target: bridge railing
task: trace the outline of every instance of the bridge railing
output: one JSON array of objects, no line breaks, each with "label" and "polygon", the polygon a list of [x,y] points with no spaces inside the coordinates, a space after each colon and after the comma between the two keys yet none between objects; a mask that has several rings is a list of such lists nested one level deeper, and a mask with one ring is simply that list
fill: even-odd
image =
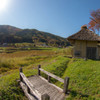
[{"label": "bridge railing", "polygon": [[63,91],[66,95],[68,93],[68,89],[69,81],[69,77],[65,77],[65,79],[63,79],[49,72],[48,72],[41,68],[41,65],[38,65],[38,75],[41,76],[41,71],[47,75],[48,75],[48,82],[50,82],[50,79],[51,77],[63,83],[64,83],[64,86]]},{"label": "bridge railing", "polygon": [[44,94],[42,95],[35,89],[34,88],[32,84],[31,85],[31,81],[30,83],[29,81],[23,73],[23,71],[21,67],[20,70],[20,74],[19,72],[20,76],[20,81],[24,83],[25,83],[25,84],[27,87],[27,91],[29,94],[33,94],[34,95],[40,100],[50,100],[50,98],[48,94]]}]

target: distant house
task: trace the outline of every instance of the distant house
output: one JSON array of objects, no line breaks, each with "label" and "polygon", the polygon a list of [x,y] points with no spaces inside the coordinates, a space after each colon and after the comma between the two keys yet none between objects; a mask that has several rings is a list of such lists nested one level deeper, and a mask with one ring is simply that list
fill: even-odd
[{"label": "distant house", "polygon": [[3,47],[7,47],[8,45],[8,43],[3,43],[2,45]]},{"label": "distant house", "polygon": [[47,47],[49,46],[47,45],[44,43],[45,44],[40,44],[40,46]]},{"label": "distant house", "polygon": [[82,26],[80,31],[72,35],[67,38],[70,43],[74,46],[73,51],[73,57],[83,58],[94,59],[100,59],[100,46],[99,45],[100,41],[100,37],[92,31],[91,31],[86,27],[88,26]]}]

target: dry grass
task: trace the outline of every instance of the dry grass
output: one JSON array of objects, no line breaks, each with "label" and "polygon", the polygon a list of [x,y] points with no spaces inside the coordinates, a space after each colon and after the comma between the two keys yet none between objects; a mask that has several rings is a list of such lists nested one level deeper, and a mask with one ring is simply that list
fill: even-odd
[{"label": "dry grass", "polygon": [[27,51],[22,51],[11,53],[2,53],[1,52],[0,57],[13,58],[18,57],[22,57],[35,56],[41,56],[54,55],[56,53],[54,51],[50,51],[38,50],[31,50]]}]

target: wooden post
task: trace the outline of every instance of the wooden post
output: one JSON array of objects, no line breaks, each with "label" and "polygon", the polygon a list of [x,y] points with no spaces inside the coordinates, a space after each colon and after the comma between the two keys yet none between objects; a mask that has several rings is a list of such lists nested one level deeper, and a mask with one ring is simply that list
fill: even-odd
[{"label": "wooden post", "polygon": [[23,72],[23,70],[21,66],[19,69],[20,72]]},{"label": "wooden post", "polygon": [[41,68],[41,65],[38,65],[38,75],[41,75],[39,68]]},{"label": "wooden post", "polygon": [[48,75],[48,82],[50,82],[51,77]]},{"label": "wooden post", "polygon": [[30,95],[30,89],[27,85],[27,90]]},{"label": "wooden post", "polygon": [[50,100],[50,96],[48,94],[44,94],[41,96],[41,100]]},{"label": "wooden post", "polygon": [[[19,67],[19,73],[22,72],[23,72],[22,66],[20,69]],[[24,81],[23,80],[21,76],[20,74],[20,81]]]},{"label": "wooden post", "polygon": [[63,91],[66,95],[68,91],[69,80],[69,77],[66,77],[64,81],[64,87]]}]

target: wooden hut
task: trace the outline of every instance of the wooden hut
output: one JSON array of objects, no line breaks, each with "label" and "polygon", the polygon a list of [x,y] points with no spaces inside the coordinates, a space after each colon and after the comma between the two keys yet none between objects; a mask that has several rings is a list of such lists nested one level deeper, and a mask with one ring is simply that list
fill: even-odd
[{"label": "wooden hut", "polygon": [[94,59],[100,59],[100,46],[99,45],[100,41],[100,37],[92,31],[91,31],[86,27],[88,26],[82,26],[80,31],[72,35],[67,38],[69,42],[73,45],[73,57],[83,58]]}]

